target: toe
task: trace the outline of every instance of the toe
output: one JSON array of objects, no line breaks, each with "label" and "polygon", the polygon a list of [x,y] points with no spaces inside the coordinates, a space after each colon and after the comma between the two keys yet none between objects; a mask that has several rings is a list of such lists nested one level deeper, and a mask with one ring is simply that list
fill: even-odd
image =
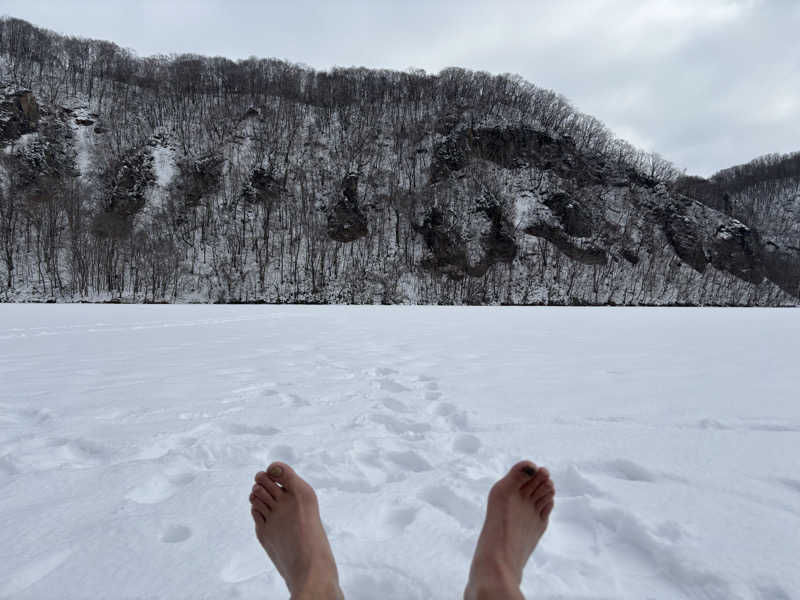
[{"label": "toe", "polygon": [[523,485],[536,475],[538,468],[533,461],[525,460],[517,463],[512,467],[506,477],[512,480],[519,485]]},{"label": "toe", "polygon": [[534,477],[531,478],[520,488],[524,496],[529,496],[533,493],[543,484],[549,480],[549,471],[544,467],[540,467],[537,471]]},{"label": "toe", "polygon": [[250,497],[250,501],[252,508],[259,512],[264,520],[265,520],[271,512],[269,508],[255,493],[251,493]]},{"label": "toe", "polygon": [[265,521],[265,520],[262,514],[253,506],[251,506],[251,515],[253,518],[256,525],[262,525]]},{"label": "toe", "polygon": [[268,491],[257,482],[252,489],[253,494],[258,498],[271,510],[276,507],[276,501]]},{"label": "toe", "polygon": [[549,517],[554,507],[554,500],[551,498],[547,500],[541,508],[539,514],[540,514],[540,518],[546,521]]},{"label": "toe", "polygon": [[297,475],[291,467],[285,463],[278,461],[271,463],[267,471],[267,474],[269,478],[287,490],[292,491],[297,479]]},{"label": "toe", "polygon": [[262,487],[272,496],[273,500],[278,501],[285,491],[263,471],[256,475],[255,481]]},{"label": "toe", "polygon": [[554,495],[555,491],[554,485],[552,481],[548,479],[539,485],[533,492],[530,497],[534,503],[545,497]]},{"label": "toe", "polygon": [[554,500],[554,491],[549,490],[539,497],[533,502],[534,506],[537,511],[541,510],[548,502]]}]

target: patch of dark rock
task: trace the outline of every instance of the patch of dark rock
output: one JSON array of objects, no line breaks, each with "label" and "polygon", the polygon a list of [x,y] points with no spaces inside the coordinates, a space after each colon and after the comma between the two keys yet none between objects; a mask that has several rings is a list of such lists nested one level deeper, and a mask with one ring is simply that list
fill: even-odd
[{"label": "patch of dark rock", "polygon": [[800,298],[800,249],[787,246],[783,247],[773,242],[769,242],[762,247],[760,254],[760,261],[765,271],[767,277],[784,291],[796,298]]},{"label": "patch of dark rock", "polygon": [[711,262],[717,268],[727,271],[744,280],[758,285],[764,278],[764,273],[759,260],[759,250],[760,244],[756,232],[740,222],[734,220],[718,227],[711,241]]},{"label": "patch of dark rock", "polygon": [[449,137],[434,147],[433,156],[430,169],[430,181],[433,183],[447,179],[451,173],[459,171],[467,165],[469,160],[466,150],[459,139]]},{"label": "patch of dark rock", "polygon": [[498,262],[511,263],[517,255],[518,249],[516,242],[514,225],[504,212],[501,205],[493,199],[484,198],[478,205],[478,209],[488,217],[490,225],[488,231],[484,231],[481,236],[481,244],[485,254],[481,262],[486,264],[486,268]]},{"label": "patch of dark rock", "polygon": [[199,157],[193,160],[184,161],[178,164],[181,175],[177,187],[183,192],[185,205],[189,207],[194,207],[199,205],[202,198],[211,194],[218,189],[221,178],[224,161],[223,157],[215,153],[211,153]]},{"label": "patch of dark rock", "polygon": [[671,210],[667,210],[664,216],[664,230],[667,238],[678,256],[686,263],[698,272],[703,273],[709,261],[703,242],[704,233],[698,223],[687,215],[680,214]]},{"label": "patch of dark rock", "polygon": [[367,218],[358,205],[358,195],[357,191],[359,176],[354,173],[349,173],[342,179],[341,190],[341,197],[329,204],[327,208],[327,234],[329,238],[339,242],[348,243],[364,237],[368,234],[368,225]]},{"label": "patch of dark rock", "polygon": [[83,126],[90,126],[94,124],[95,122],[94,120],[86,118],[76,118],[75,120],[76,124]]},{"label": "patch of dark rock", "polygon": [[469,268],[469,262],[467,256],[466,245],[461,235],[446,225],[443,212],[438,207],[433,207],[426,216],[422,225],[417,228],[423,239],[430,254],[421,261],[421,266],[426,269],[441,273],[452,279],[459,280],[464,278]]},{"label": "patch of dark rock", "polygon": [[36,131],[40,115],[40,110],[32,91],[22,89],[6,95],[0,101],[0,140],[7,141],[15,140],[24,134]]},{"label": "patch of dark rock", "polygon": [[452,173],[462,170],[473,159],[487,160],[507,169],[515,169],[533,165],[545,170],[553,171],[561,177],[572,180],[580,186],[604,182],[607,177],[605,164],[598,158],[594,159],[584,156],[569,138],[558,139],[547,133],[528,127],[484,127],[458,130],[451,132],[446,139],[435,146],[431,166],[430,178],[432,183],[445,179]]},{"label": "patch of dark rock", "polygon": [[592,217],[591,213],[582,203],[577,200],[573,199],[567,194],[563,192],[555,192],[545,199],[544,203],[557,217],[568,234],[573,236],[582,237],[589,237],[592,233]]},{"label": "patch of dark rock", "polygon": [[279,198],[283,190],[280,184],[267,170],[262,167],[257,167],[250,173],[249,184],[245,187],[244,194],[244,198],[249,202],[262,204]]},{"label": "patch of dark rock", "polygon": [[625,247],[621,250],[620,254],[625,260],[634,265],[638,264],[639,260],[640,260],[638,254],[635,250]]},{"label": "patch of dark rock", "polygon": [[560,251],[570,258],[587,265],[606,265],[608,258],[607,253],[604,249],[593,244],[583,243],[573,239],[561,228],[542,221],[537,221],[528,224],[523,231],[527,234],[543,238],[555,245]]}]

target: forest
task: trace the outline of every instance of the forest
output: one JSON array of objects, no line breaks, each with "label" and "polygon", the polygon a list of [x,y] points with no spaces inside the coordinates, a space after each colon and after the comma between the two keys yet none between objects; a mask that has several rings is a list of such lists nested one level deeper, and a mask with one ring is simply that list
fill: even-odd
[{"label": "forest", "polygon": [[642,151],[616,136],[599,120],[577,110],[561,95],[515,76],[449,68],[437,73],[341,68],[324,71],[275,59],[233,60],[187,54],[141,57],[108,41],[63,36],[15,18],[2,18],[0,32],[0,301],[186,302],[683,305],[794,305],[800,297],[800,154],[765,156],[705,179],[685,175],[656,153]]}]

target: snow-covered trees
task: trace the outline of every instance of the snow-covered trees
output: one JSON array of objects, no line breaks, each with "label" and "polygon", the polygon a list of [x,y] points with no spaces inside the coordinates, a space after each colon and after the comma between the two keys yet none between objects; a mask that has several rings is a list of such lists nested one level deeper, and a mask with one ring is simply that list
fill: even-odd
[{"label": "snow-covered trees", "polygon": [[[791,301],[795,279],[781,274],[795,259],[786,228],[774,227],[772,208],[791,193],[786,186],[761,194],[780,174],[770,165],[769,177],[756,180],[742,173],[691,183],[665,160],[614,137],[599,120],[576,111],[563,96],[512,76],[449,68],[438,74],[336,68],[326,73],[274,59],[232,60],[191,55],[138,57],[110,42],[63,37],[16,19],[0,19],[0,79],[10,93],[29,88],[41,106],[41,116],[10,128],[0,159],[0,238],[4,257],[0,265],[5,297],[127,298],[139,301],[169,300],[310,302],[709,303],[751,302],[767,304]],[[731,254],[752,237],[757,268],[737,292],[739,267],[711,249],[731,246],[725,238],[712,243],[711,221],[739,233],[732,216],[754,231],[769,231],[777,250],[767,251],[756,234],[733,235]],[[692,199],[711,208],[695,208]]]}]

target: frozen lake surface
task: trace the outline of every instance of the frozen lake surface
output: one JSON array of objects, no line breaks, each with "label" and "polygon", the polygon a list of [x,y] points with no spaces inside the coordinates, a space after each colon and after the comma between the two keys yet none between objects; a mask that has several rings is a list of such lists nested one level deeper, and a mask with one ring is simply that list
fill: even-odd
[{"label": "frozen lake surface", "polygon": [[523,588],[528,598],[785,599],[800,597],[800,314],[797,310],[370,307],[0,305],[0,598],[280,598],[289,595],[254,537],[248,501],[253,474],[274,459],[288,461],[315,487],[348,599],[455,599],[461,596],[490,485],[521,457],[550,467],[557,491],[552,523],[527,567]]}]

